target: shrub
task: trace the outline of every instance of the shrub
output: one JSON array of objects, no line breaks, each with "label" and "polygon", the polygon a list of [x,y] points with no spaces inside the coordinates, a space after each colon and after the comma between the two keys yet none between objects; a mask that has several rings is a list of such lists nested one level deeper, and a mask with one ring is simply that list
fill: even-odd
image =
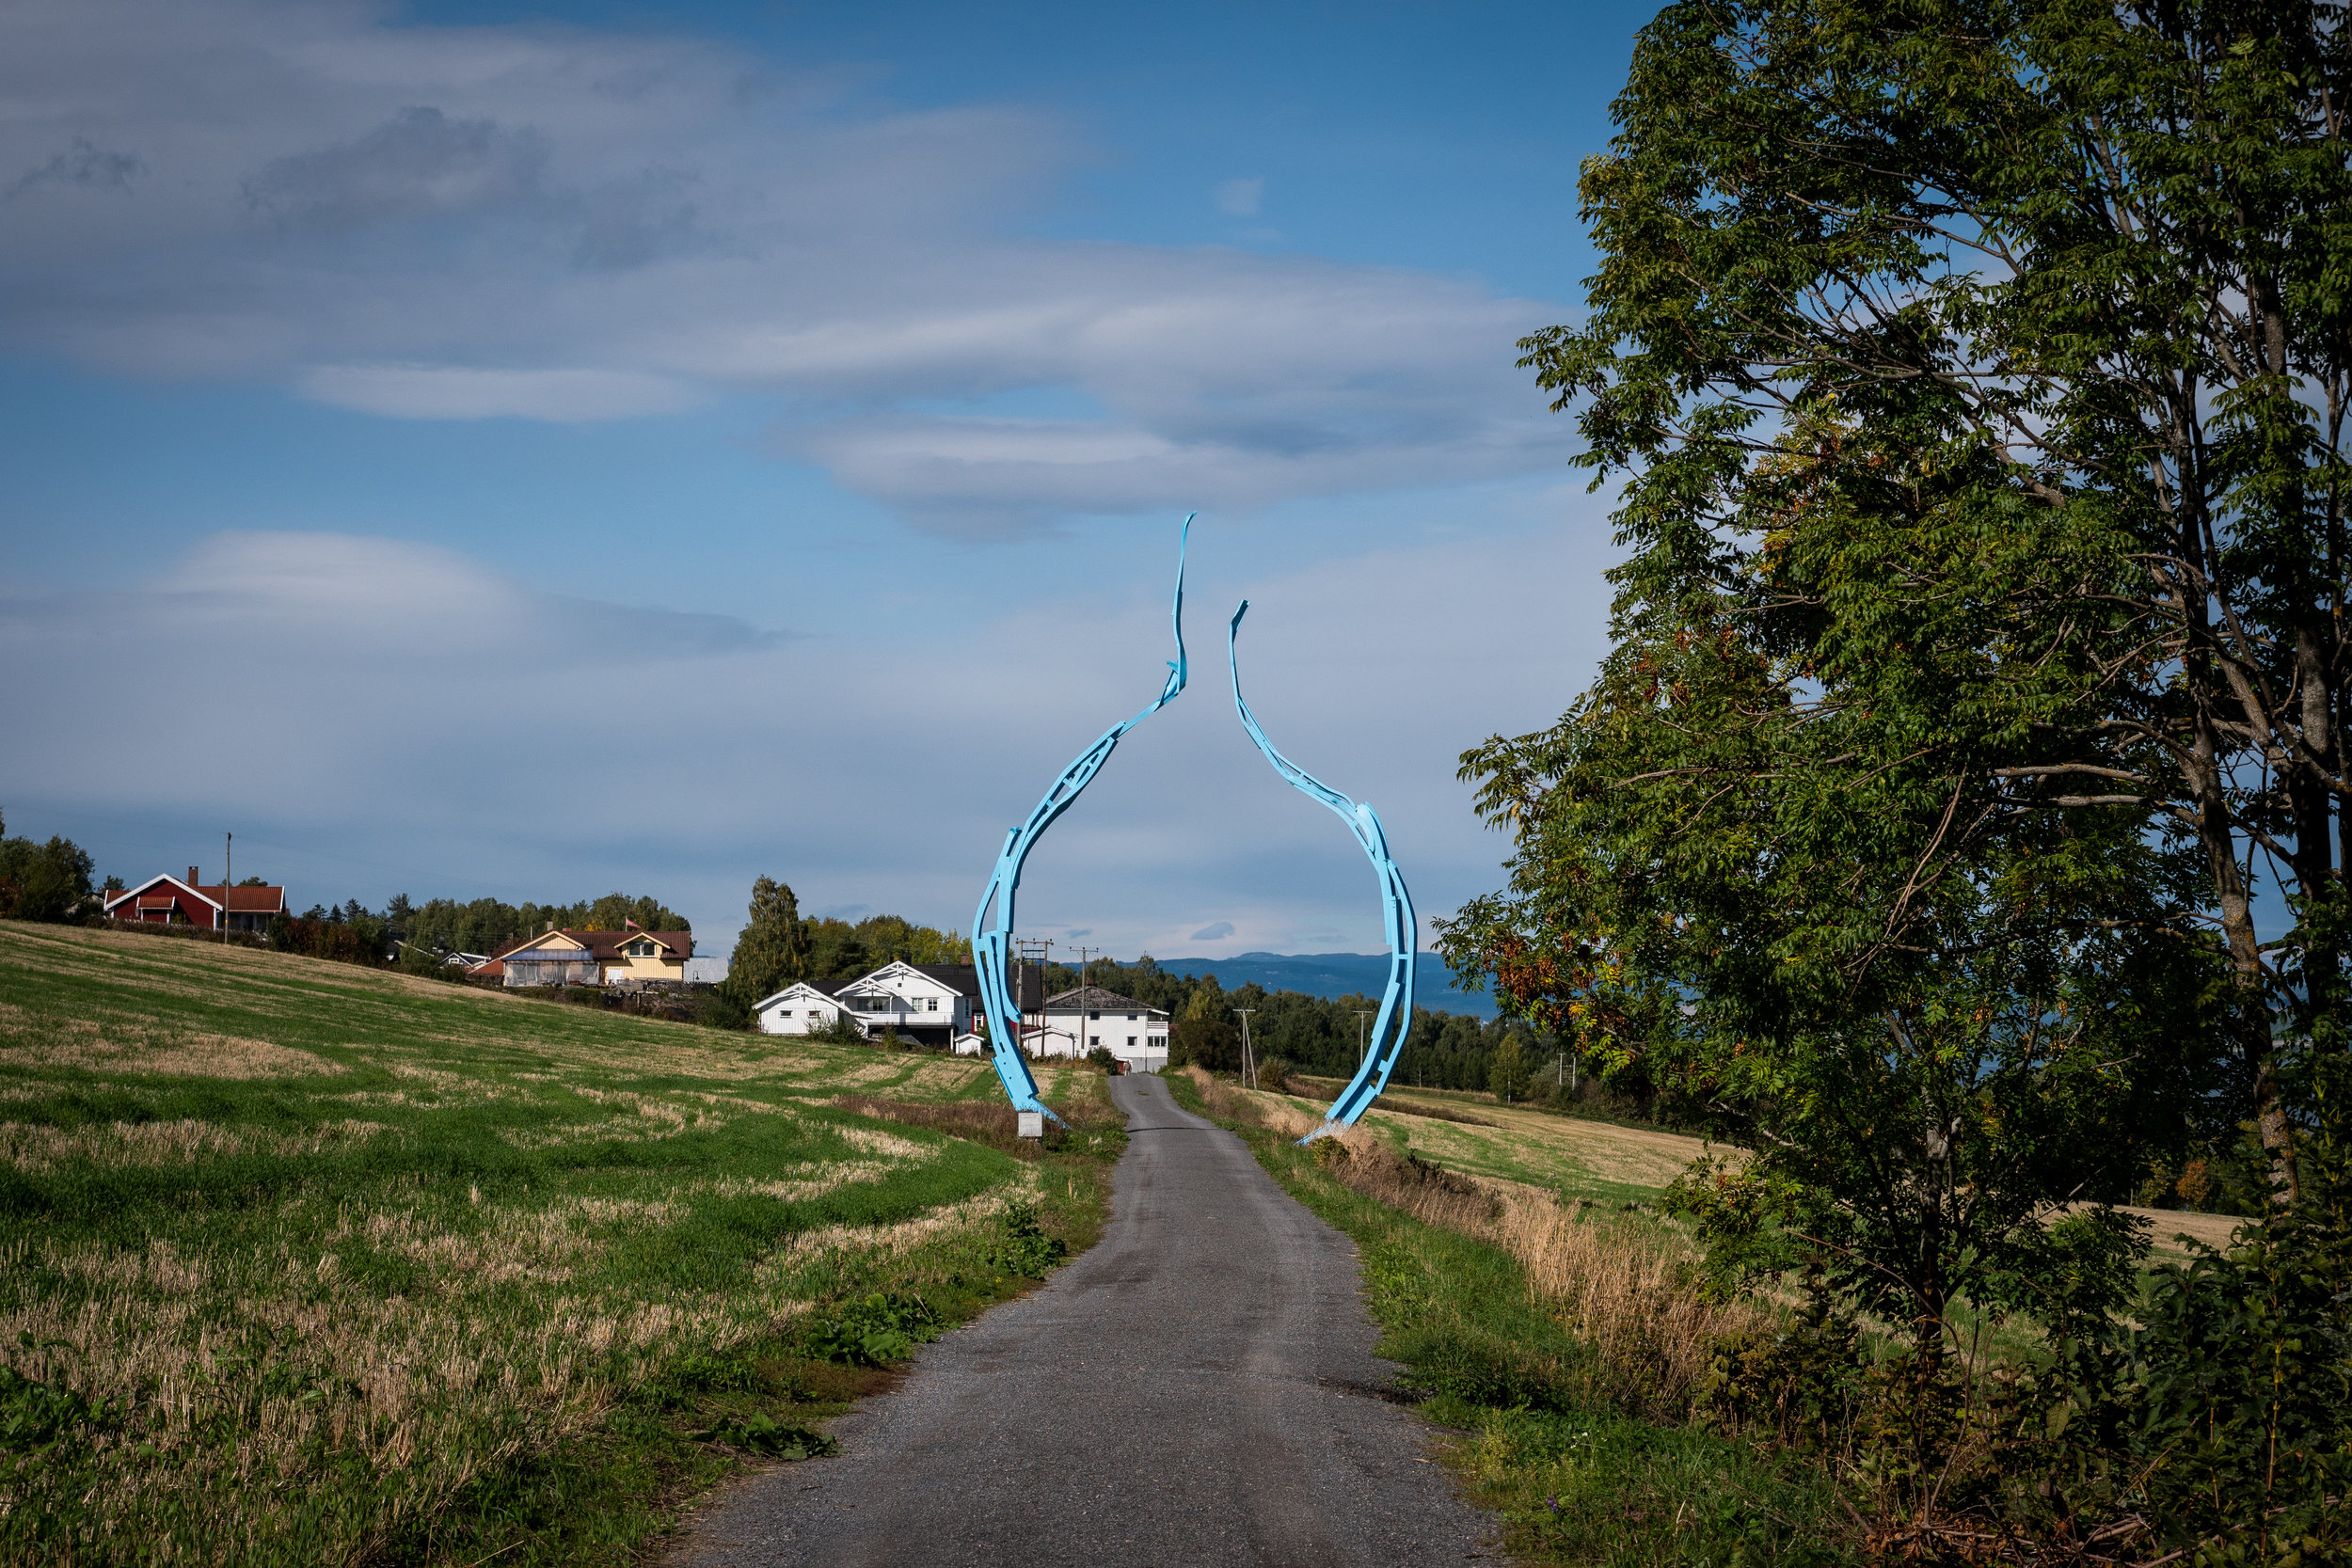
[{"label": "shrub", "polygon": [[916,1344],[936,1338],[941,1319],[921,1296],[876,1293],[847,1303],[837,1316],[817,1322],[803,1335],[804,1351],[813,1358],[852,1366],[879,1367],[911,1358]]},{"label": "shrub", "polygon": [[1012,1276],[1039,1279],[1066,1258],[1068,1247],[1060,1238],[1045,1236],[1039,1225],[1034,1205],[1017,1202],[1009,1205],[1002,1222],[1002,1234],[987,1255],[990,1264]]},{"label": "shrub", "polygon": [[743,1419],[727,1419],[707,1430],[692,1433],[697,1441],[714,1442],[789,1461],[830,1456],[838,1451],[838,1441],[802,1423],[793,1421],[778,1422],[764,1412]]},{"label": "shrub", "polygon": [[1118,1058],[1108,1048],[1097,1046],[1089,1051],[1084,1059],[1090,1065],[1106,1073],[1115,1073],[1118,1069]]}]

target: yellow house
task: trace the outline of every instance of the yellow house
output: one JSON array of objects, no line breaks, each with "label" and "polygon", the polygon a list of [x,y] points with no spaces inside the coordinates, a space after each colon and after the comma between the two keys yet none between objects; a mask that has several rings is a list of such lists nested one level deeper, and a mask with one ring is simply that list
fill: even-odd
[{"label": "yellow house", "polygon": [[514,943],[470,973],[501,979],[507,987],[630,984],[651,982],[682,982],[692,949],[691,932],[652,932],[633,928],[621,931],[552,930]]}]

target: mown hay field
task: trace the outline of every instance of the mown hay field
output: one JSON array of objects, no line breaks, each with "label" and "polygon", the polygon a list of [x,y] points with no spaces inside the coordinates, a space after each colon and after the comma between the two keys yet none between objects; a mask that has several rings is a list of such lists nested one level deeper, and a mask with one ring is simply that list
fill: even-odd
[{"label": "mown hay field", "polygon": [[990,1147],[832,1106],[837,1094],[930,1103],[996,1093],[980,1062],[790,1041],[598,1012],[243,948],[0,921],[0,1560],[340,1562],[435,1558],[436,1518],[485,1483],[596,1425],[652,1379],[786,1334],[817,1305],[883,1280],[894,1256],[953,1282],[960,1257],[980,1270],[1008,1205],[1035,1202],[1052,1172]]},{"label": "mown hay field", "polygon": [[[1362,1118],[1393,1146],[1452,1169],[1598,1203],[1649,1203],[1709,1146],[1701,1138],[1654,1128],[1606,1122],[1496,1102],[1485,1094],[1391,1086]],[[2147,1222],[2155,1249],[2171,1257],[2185,1254],[2183,1239],[2225,1248],[2241,1220],[2228,1215],[2126,1207],[2122,1212]],[[1267,1101],[1279,1100],[1311,1117],[1327,1102],[1309,1097],[1259,1095]],[[1714,1146],[1717,1155],[1737,1152]]]}]

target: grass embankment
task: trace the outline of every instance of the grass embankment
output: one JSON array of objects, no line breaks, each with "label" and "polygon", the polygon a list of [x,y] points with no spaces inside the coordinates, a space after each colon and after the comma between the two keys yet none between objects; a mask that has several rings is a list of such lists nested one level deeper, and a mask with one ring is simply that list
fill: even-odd
[{"label": "grass embankment", "polygon": [[[1646,1154],[1611,1159],[1612,1143],[1580,1140],[1619,1129],[1578,1122],[1536,1148],[1525,1147],[1507,1109],[1476,1106],[1490,1127],[1485,1157],[1524,1174],[1531,1161],[1549,1162],[1550,1186],[1462,1174],[1412,1154],[1406,1138],[1479,1131],[1477,1124],[1377,1111],[1345,1139],[1295,1144],[1315,1120],[1305,1102],[1173,1073],[1169,1083],[1181,1101],[1235,1130],[1284,1188],[1359,1244],[1368,1307],[1384,1331],[1380,1354],[1402,1362],[1434,1419],[1457,1433],[1445,1447],[1476,1500],[1506,1520],[1514,1551],[1530,1559],[1583,1564],[1745,1564],[1759,1568],[1838,1562],[1844,1525],[1834,1488],[1817,1468],[1692,1426],[1687,1419],[1713,1336],[1734,1326],[1744,1308],[1709,1307],[1690,1288],[1685,1255],[1670,1227],[1617,1204],[1656,1196]],[[1562,1175],[1609,1194],[1608,1204],[1560,1196]]]},{"label": "grass embankment", "polygon": [[1096,1074],[1060,1072],[1048,1087],[1076,1130],[1041,1156],[925,1128],[997,1091],[980,1062],[774,1039],[535,1003],[386,973],[230,947],[0,922],[0,1558],[9,1561],[566,1562],[624,1560],[669,1524],[675,1505],[751,1459],[823,1448],[810,1425],[880,1382],[914,1341],[1025,1287],[1059,1249],[1093,1240],[1121,1135]]}]

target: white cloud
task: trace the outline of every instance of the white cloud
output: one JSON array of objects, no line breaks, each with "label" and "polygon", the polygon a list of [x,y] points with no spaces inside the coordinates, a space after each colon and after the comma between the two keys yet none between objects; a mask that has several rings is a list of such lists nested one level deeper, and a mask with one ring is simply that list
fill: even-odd
[{"label": "white cloud", "polygon": [[[124,876],[188,863],[229,827],[297,900],[440,894],[566,899],[623,886],[661,895],[723,949],[756,874],[785,876],[811,910],[864,907],[963,927],[1004,833],[1073,754],[1159,690],[1168,639],[1166,589],[1025,599],[920,639],[849,644],[711,617],[538,594],[468,555],[397,541],[322,533],[216,534],[151,581],[106,594],[0,590],[0,663],[41,677],[0,684],[0,791],[14,831],[66,832]],[[1234,721],[1218,649],[1232,597],[1254,599],[1243,649],[1252,705],[1279,746],[1334,787],[1375,803],[1424,914],[1495,884],[1502,843],[1471,821],[1453,754],[1489,733],[1547,723],[1585,682],[1603,645],[1605,549],[1595,531],[1563,528],[1374,554],[1244,583],[1213,527],[1196,532],[1189,611],[1192,688],[1128,736],[1085,797],[1041,842],[1024,877],[1022,926],[1041,934],[1084,930],[1115,953],[1188,952],[1211,910],[1242,949],[1376,951],[1379,900],[1362,854],[1342,825],[1273,776]],[[1012,675],[1069,648],[1044,688]]]},{"label": "white cloud", "polygon": [[[1324,492],[1494,479],[1556,464],[1566,436],[1512,364],[1515,340],[1560,311],[1430,274],[1237,252],[1017,239],[1006,225],[1084,151],[1062,126],[1014,107],[875,113],[847,107],[835,80],[701,40],[555,26],[393,26],[373,7],[332,0],[23,0],[0,10],[1,345],[135,375],[269,380],[343,406],[397,418],[591,420],[665,414],[727,391],[779,400],[778,450],[827,466],[840,483],[935,527],[994,529],[1081,513],[1266,504]],[[1024,422],[993,399],[1062,393],[1101,411],[1079,421]],[[1230,211],[1256,205],[1262,181],[1219,187]]]},{"label": "white cloud", "polygon": [[1232,179],[1219,183],[1213,192],[1213,198],[1219,212],[1235,216],[1255,215],[1260,212],[1266,182],[1263,177]]},{"label": "white cloud", "polygon": [[637,372],[590,369],[498,370],[426,365],[318,366],[300,375],[300,390],[318,402],[393,418],[457,420],[512,417],[556,422],[581,422],[679,412],[696,401],[691,389],[674,379]]}]

